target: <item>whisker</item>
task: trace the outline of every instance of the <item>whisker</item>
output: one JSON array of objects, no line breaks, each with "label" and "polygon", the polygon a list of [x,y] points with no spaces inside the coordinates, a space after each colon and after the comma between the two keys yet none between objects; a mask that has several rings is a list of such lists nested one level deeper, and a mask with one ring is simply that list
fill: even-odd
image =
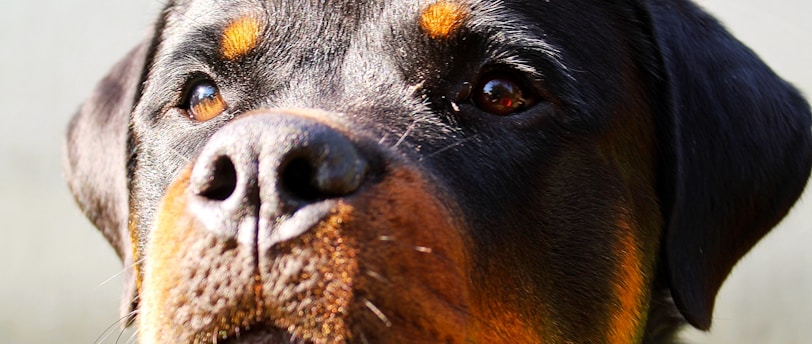
[{"label": "whisker", "polygon": [[460,112],[460,109],[457,103],[453,101],[451,101],[450,104],[454,112]]},{"label": "whisker", "polygon": [[384,323],[386,327],[390,327],[393,325],[392,324],[381,310],[371,302],[368,299],[364,298],[363,301],[365,306],[374,314]]},{"label": "whisker", "polygon": [[368,270],[364,273],[368,276],[371,277],[376,280],[380,282],[388,284],[389,282],[388,280],[381,275],[373,271],[369,270]]},{"label": "whisker", "polygon": [[431,253],[433,252],[431,248],[422,246],[414,246],[414,249],[419,252],[424,253]]},{"label": "whisker", "polygon": [[475,136],[477,135],[459,140],[454,143],[447,146],[439,149],[425,156],[419,158],[418,161],[426,160],[438,155],[448,150],[463,144],[477,137]]},{"label": "whisker", "polygon": [[392,148],[397,148],[410,134],[414,129],[419,120],[415,119],[407,128],[396,143],[394,144]]},{"label": "whisker", "polygon": [[[415,245],[410,247],[419,252],[426,253],[432,253],[433,249],[429,247],[423,246]],[[402,245],[406,246],[406,244],[398,242],[396,238],[392,236],[380,236],[379,235],[378,240],[382,241],[393,242],[399,243],[397,244]]]},{"label": "whisker", "polygon": [[122,321],[121,319],[108,326],[108,328],[103,331],[101,335],[100,335],[94,340],[94,344],[99,344],[103,342],[112,335],[112,334],[114,330],[113,329],[119,325]]},{"label": "whisker", "polygon": [[120,276],[126,272],[127,270],[132,269],[141,261],[139,259],[139,262],[133,263],[123,268],[118,272],[107,279],[103,281],[98,285],[96,287],[97,289],[100,288],[108,283],[114,279]]},{"label": "whisker", "polygon": [[[99,344],[103,342],[113,334],[115,328],[123,322],[127,321],[137,311],[133,311],[125,315],[114,322],[110,325],[98,336],[94,342],[94,344]],[[125,332],[121,330],[121,333]],[[121,334],[119,334],[119,338],[120,336]]]},{"label": "whisker", "polygon": [[[135,329],[131,332],[133,332],[129,337],[126,342],[127,343],[134,343],[137,339],[137,333],[138,333],[137,329]],[[117,338],[115,343],[118,344],[126,331],[126,329],[123,329],[119,334]],[[133,314],[128,315],[129,316]],[[134,313],[136,312],[131,312]]]},{"label": "whisker", "polygon": [[138,338],[138,331],[139,330],[135,329],[128,339],[126,343],[126,344],[135,343],[137,343],[136,342]]},{"label": "whisker", "polygon": [[380,236],[378,239],[382,241],[396,241],[396,239],[394,237],[390,236]]}]

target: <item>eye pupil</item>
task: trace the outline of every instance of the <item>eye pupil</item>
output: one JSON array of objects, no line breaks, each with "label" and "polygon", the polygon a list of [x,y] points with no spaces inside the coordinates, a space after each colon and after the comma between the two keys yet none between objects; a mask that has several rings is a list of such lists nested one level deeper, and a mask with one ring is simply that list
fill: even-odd
[{"label": "eye pupil", "polygon": [[507,76],[493,75],[485,78],[473,96],[474,103],[481,109],[492,114],[503,116],[512,114],[521,111],[528,105],[529,101],[524,92],[520,84]]},{"label": "eye pupil", "polygon": [[214,98],[217,94],[217,89],[212,85],[208,84],[204,84],[198,86],[195,90],[192,101],[194,104],[198,104],[207,100]]},{"label": "eye pupil", "polygon": [[226,109],[226,104],[221,95],[218,88],[212,81],[206,80],[197,82],[191,89],[191,93],[189,93],[187,110],[190,117],[198,121],[207,121],[217,116]]}]

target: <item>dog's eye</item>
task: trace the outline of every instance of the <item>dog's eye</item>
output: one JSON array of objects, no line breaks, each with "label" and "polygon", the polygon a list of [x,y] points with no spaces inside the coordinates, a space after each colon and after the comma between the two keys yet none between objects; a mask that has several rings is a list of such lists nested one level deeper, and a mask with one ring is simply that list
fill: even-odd
[{"label": "dog's eye", "polygon": [[517,82],[512,76],[501,74],[491,74],[486,76],[473,91],[471,96],[473,101],[476,106],[485,111],[495,115],[504,116],[519,112],[532,105],[533,101],[533,97],[528,94],[521,83]]},{"label": "dog's eye", "polygon": [[204,80],[194,83],[186,97],[186,109],[189,116],[196,121],[205,122],[217,116],[226,109],[226,104],[220,93],[218,88],[211,80]]}]

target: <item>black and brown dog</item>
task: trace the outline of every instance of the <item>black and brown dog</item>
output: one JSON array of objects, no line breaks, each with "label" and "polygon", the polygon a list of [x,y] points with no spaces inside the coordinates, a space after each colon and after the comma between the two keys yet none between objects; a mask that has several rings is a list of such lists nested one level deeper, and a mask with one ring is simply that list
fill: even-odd
[{"label": "black and brown dog", "polygon": [[66,175],[80,206],[114,246],[128,269],[124,313],[136,316],[142,343],[332,343],[668,343],[683,322],[708,330],[717,291],[735,263],[785,214],[805,186],[812,161],[809,107],[802,97],[702,10],[686,0],[566,1],[507,0],[503,1],[450,0],[424,1],[176,0],[166,7],[151,36],[116,66],[72,121],[67,137]]}]

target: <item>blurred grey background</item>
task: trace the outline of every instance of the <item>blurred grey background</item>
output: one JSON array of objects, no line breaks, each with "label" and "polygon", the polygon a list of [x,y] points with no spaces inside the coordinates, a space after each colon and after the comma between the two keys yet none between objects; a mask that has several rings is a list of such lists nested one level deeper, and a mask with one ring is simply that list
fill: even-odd
[{"label": "blurred grey background", "polygon": [[[60,146],[65,125],[76,108],[115,61],[139,41],[162,7],[160,0],[42,0],[38,1],[4,0],[0,4],[0,109],[0,262],[0,344],[33,343],[92,343],[113,324],[113,335],[104,343],[114,343],[118,334],[117,323],[121,280],[115,277],[122,268],[113,251],[76,208],[62,180]],[[698,343],[812,343],[812,198],[812,191],[808,191],[790,216],[738,265],[722,289],[714,317],[714,327],[710,335],[686,330],[687,341]],[[752,47],[781,75],[794,83],[810,96],[812,91],[812,2],[797,0],[701,0],[701,4],[721,18],[738,37]]]}]

